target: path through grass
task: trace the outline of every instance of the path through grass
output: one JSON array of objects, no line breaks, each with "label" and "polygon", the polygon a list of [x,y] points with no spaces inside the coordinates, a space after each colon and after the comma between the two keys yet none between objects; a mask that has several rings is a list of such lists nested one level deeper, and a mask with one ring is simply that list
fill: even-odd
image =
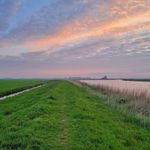
[{"label": "path through grass", "polygon": [[9,150],[22,149],[38,150],[42,149],[53,150],[150,150],[150,131],[142,128],[136,124],[126,121],[123,115],[119,114],[116,110],[105,105],[102,100],[90,94],[84,89],[66,81],[52,81],[48,86],[37,89],[27,93],[22,94],[4,101],[0,102],[0,149],[5,149]]}]

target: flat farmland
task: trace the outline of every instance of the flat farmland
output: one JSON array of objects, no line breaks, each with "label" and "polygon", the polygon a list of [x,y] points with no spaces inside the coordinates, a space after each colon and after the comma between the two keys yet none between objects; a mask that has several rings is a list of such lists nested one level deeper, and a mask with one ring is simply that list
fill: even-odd
[{"label": "flat farmland", "polygon": [[47,81],[43,80],[25,80],[19,79],[21,80],[0,80],[0,96],[3,96],[8,95],[13,93],[18,92],[25,89],[30,88],[34,86],[39,85]]}]

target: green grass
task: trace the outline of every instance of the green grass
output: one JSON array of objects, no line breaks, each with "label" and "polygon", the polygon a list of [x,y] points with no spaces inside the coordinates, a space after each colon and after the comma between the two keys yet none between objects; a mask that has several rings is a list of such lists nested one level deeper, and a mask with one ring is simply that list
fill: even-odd
[{"label": "green grass", "polygon": [[18,149],[22,150],[27,149],[32,150],[150,150],[150,130],[141,128],[141,127],[134,123],[127,121],[125,117],[114,109],[104,104],[101,98],[96,97],[92,95],[85,89],[72,84],[66,81],[51,81],[48,85],[38,89],[8,99],[4,101],[0,102],[0,149],[5,150],[14,150]]},{"label": "green grass", "polygon": [[0,97],[5,95],[9,95],[9,94],[17,92],[31,87],[35,85],[40,84],[44,82],[44,80],[20,80],[22,79],[18,80],[2,80],[1,78],[0,83]]},{"label": "green grass", "polygon": [[149,97],[148,99],[145,95],[145,93],[131,93],[131,95],[125,92],[116,91],[107,87],[90,85],[85,83],[77,82],[72,82],[87,89],[90,93],[100,98],[106,104],[112,107],[117,110],[121,113],[124,114],[128,120],[136,123],[144,128],[146,128],[150,129],[150,112]]}]

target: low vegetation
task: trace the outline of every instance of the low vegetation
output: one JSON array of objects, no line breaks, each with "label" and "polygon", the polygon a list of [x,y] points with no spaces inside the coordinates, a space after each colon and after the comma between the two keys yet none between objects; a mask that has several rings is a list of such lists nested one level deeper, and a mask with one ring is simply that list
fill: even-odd
[{"label": "low vegetation", "polygon": [[150,82],[150,79],[140,79],[136,78],[138,79],[134,79],[130,78],[132,79],[122,79],[125,81],[137,81],[146,82]]},{"label": "low vegetation", "polygon": [[46,82],[47,81],[41,80],[0,80],[0,97],[15,93],[29,88],[33,88],[32,87],[40,85]]},{"label": "low vegetation", "polygon": [[73,84],[66,81],[51,81],[48,85],[20,95],[5,100],[0,102],[0,149],[5,150],[22,150],[26,149],[33,150],[47,150],[51,149],[58,150],[115,150],[119,149],[124,150],[150,150],[150,129],[144,129],[140,126],[134,122],[130,122],[124,115],[120,113],[115,109],[110,107],[104,103],[104,97],[98,97],[92,94],[86,89]]}]

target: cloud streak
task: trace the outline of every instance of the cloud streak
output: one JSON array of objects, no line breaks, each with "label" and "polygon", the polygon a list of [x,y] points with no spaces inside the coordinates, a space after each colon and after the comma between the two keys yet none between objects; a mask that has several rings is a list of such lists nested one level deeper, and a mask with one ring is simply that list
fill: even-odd
[{"label": "cloud streak", "polygon": [[[150,14],[150,11],[146,11],[146,12],[134,15],[134,16],[127,17],[119,19],[112,20],[101,22],[96,23],[89,26],[90,25],[85,25],[84,26],[83,21],[74,21],[70,24],[63,27],[62,28],[62,29],[53,35],[48,36],[41,39],[35,40],[27,41],[26,45],[31,49],[39,49],[37,48],[43,49],[41,48],[45,49],[51,47],[55,47],[63,45],[66,45],[70,43],[74,43],[95,38],[115,36],[121,35],[125,34],[129,32],[135,32],[139,31],[148,30],[150,29],[150,22],[149,18]],[[90,27],[90,31],[89,29]]]}]

